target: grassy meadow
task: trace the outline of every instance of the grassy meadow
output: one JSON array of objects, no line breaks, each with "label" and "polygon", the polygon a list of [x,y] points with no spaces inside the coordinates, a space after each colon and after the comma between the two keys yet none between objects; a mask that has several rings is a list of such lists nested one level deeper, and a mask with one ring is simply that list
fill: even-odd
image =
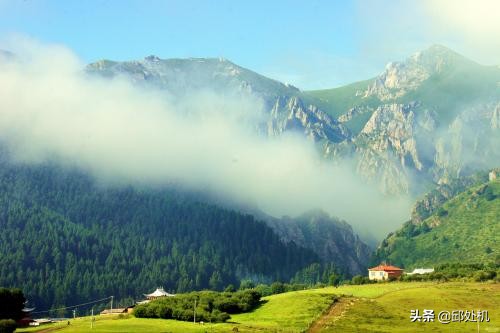
[{"label": "grassy meadow", "polygon": [[438,322],[428,323],[412,323],[409,318],[411,309],[434,309],[436,315],[442,310],[474,310],[483,309],[489,311],[490,323],[480,323],[480,332],[500,332],[500,283],[450,282],[445,283],[425,282],[395,282],[368,285],[331,287],[284,293],[263,298],[263,304],[251,312],[232,316],[228,322],[214,324],[206,323],[202,325],[181,321],[157,319],[143,319],[130,316],[96,316],[95,326],[92,330],[90,317],[77,318],[68,326],[66,322],[36,328],[20,329],[15,332],[93,332],[99,333],[126,332],[230,332],[244,332],[341,332],[477,332],[477,323],[453,323],[446,325]]}]

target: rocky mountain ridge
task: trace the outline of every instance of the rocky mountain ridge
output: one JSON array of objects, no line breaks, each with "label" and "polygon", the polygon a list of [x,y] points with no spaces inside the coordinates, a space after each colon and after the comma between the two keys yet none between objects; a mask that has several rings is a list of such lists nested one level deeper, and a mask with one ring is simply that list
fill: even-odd
[{"label": "rocky mountain ridge", "polygon": [[[410,193],[417,195],[425,191],[426,186],[448,182],[455,178],[492,166],[500,159],[498,148],[500,141],[499,125],[500,91],[498,87],[500,72],[473,62],[442,46],[435,46],[415,54],[404,62],[390,63],[382,74],[365,84],[367,88],[363,89],[353,84],[349,91],[352,107],[344,111],[337,111],[337,121],[349,128],[356,124],[360,131],[352,133],[351,138],[341,143],[325,143],[324,148],[325,156],[335,159],[349,157],[357,162],[357,171],[367,179],[378,183],[380,190],[387,194]],[[313,93],[316,97],[329,98],[348,98],[333,91]]]},{"label": "rocky mountain ridge", "polygon": [[279,135],[287,131],[293,131],[301,133],[313,141],[326,140],[337,142],[344,140],[349,137],[350,133],[344,126],[331,117],[314,106],[305,104],[300,97],[300,91],[296,87],[273,80],[236,65],[226,59],[220,58],[161,59],[155,56],[149,56],[140,61],[118,62],[103,60],[88,65],[85,71],[107,77],[126,76],[139,85],[147,85],[162,89],[175,96],[182,97],[200,91],[207,90],[222,94],[234,93],[239,95],[256,97],[263,102],[263,110],[267,118],[260,126],[267,135],[272,136]]},{"label": "rocky mountain ridge", "polygon": [[[476,170],[491,166],[491,162],[500,157],[498,152],[500,115],[500,69],[480,65],[443,46],[435,45],[411,56],[406,61],[389,63],[381,74],[372,80],[336,89],[317,92],[303,92],[296,88],[265,77],[224,59],[163,59],[153,56],[138,61],[116,62],[105,60],[88,65],[87,72],[111,77],[123,74],[139,84],[151,85],[182,97],[198,89],[210,89],[216,91],[235,91],[239,94],[253,96],[262,100],[265,118],[260,126],[261,132],[270,137],[289,132],[298,132],[321,145],[325,158],[336,160],[347,158],[355,161],[357,172],[368,181],[376,184],[383,193],[394,195],[405,193],[418,195],[434,184],[445,183],[457,177],[470,174]],[[335,107],[339,105],[348,106],[343,110]]]}]

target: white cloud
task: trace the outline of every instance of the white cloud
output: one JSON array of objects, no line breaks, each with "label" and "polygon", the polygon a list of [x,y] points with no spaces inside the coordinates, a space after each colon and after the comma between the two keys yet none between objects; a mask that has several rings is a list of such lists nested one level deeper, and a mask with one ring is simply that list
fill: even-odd
[{"label": "white cloud", "polygon": [[480,63],[492,65],[498,65],[500,61],[500,21],[497,16],[500,11],[500,2],[496,0],[446,0],[400,1],[374,0],[372,1],[357,1],[357,19],[361,33],[357,42],[366,62],[377,63],[402,60],[414,52],[424,49],[433,44],[442,44]]},{"label": "white cloud", "polygon": [[499,17],[500,9],[500,2],[496,0],[463,0],[459,1],[447,0],[427,0],[424,2],[426,11],[431,20],[432,31],[436,34],[441,35],[448,36],[451,42],[457,43],[466,53],[476,57],[478,61],[488,64],[500,64],[500,21]]},{"label": "white cloud", "polygon": [[248,124],[261,106],[258,99],[224,96],[209,92],[197,92],[184,101],[172,102],[165,93],[137,88],[124,79],[108,80],[85,75],[81,70],[83,64],[68,50],[61,47],[45,46],[30,42],[11,44],[17,54],[22,54],[22,60],[0,64],[0,139],[7,144],[17,162],[38,163],[50,159],[85,169],[100,179],[151,184],[166,184],[170,182],[179,182],[195,188],[207,188],[239,200],[252,202],[273,215],[295,215],[309,209],[319,207],[381,237],[404,221],[409,212],[409,203],[405,198],[388,199],[357,177],[349,164],[335,166],[322,161],[313,145],[301,137],[291,136],[269,139],[257,135]]}]

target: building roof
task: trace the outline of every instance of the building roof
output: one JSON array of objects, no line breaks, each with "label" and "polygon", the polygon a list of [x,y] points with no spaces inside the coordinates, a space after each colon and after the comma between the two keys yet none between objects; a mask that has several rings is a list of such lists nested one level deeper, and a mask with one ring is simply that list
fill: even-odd
[{"label": "building roof", "polygon": [[367,269],[370,271],[402,271],[404,270],[395,266],[389,265],[381,265],[371,268]]},{"label": "building roof", "polygon": [[167,292],[162,288],[157,288],[153,293],[149,294],[144,294],[144,296],[149,297],[155,297],[172,296],[176,296]]},{"label": "building roof", "polygon": [[408,273],[408,275],[417,274],[425,274],[434,272],[434,269],[432,268],[417,268],[412,271],[414,272]]}]

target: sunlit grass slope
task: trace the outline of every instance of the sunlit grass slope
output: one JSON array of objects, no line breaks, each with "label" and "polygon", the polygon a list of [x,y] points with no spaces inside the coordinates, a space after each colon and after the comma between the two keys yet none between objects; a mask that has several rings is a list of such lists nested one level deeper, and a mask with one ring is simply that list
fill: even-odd
[{"label": "sunlit grass slope", "polygon": [[484,309],[489,310],[490,323],[481,324],[483,329],[493,329],[500,321],[500,284],[486,283],[440,283],[424,282],[398,283],[394,282],[369,285],[332,287],[285,293],[264,298],[264,303],[253,312],[231,316],[230,322],[215,324],[205,323],[204,325],[171,320],[135,318],[131,316],[126,318],[97,316],[94,329],[90,329],[91,322],[89,316],[72,320],[69,327],[66,323],[56,324],[37,329],[18,330],[18,332],[38,331],[50,328],[59,328],[57,332],[94,332],[98,333],[125,332],[232,332],[236,327],[239,332],[305,332],[311,324],[325,314],[336,299],[353,304],[337,316],[323,318],[324,325],[321,331],[332,332],[411,332],[425,331],[446,332],[465,332],[473,330],[476,326],[462,323],[446,325],[435,323],[411,323],[409,317],[411,309],[433,309],[438,312],[442,310],[460,310]]}]

